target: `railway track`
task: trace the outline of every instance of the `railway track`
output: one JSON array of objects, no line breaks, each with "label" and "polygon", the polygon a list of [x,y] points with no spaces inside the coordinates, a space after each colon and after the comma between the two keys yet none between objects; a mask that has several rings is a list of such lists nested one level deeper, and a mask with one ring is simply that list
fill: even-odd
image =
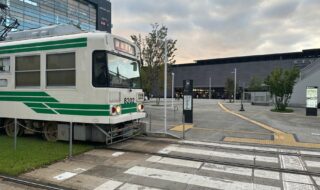
[{"label": "railway track", "polygon": [[62,187],[56,185],[44,183],[37,182],[32,180],[20,178],[19,177],[15,177],[4,175],[0,175],[0,179],[4,181],[5,183],[6,181],[8,182],[19,185],[23,185],[23,186],[37,189],[42,190],[42,189],[49,190],[73,190],[73,189]]},{"label": "railway track", "polygon": [[[174,154],[172,153],[168,154],[162,153],[158,151],[150,151],[132,148],[119,148],[115,145],[113,146],[104,146],[98,148],[119,152],[124,152],[140,154],[144,154],[154,156],[158,156],[166,158],[178,159],[183,160],[200,162],[207,163],[238,167],[246,168],[263,170],[279,172],[285,173],[298,174],[312,176],[320,176],[320,172],[301,170],[283,168],[279,167],[269,166],[257,164],[255,158],[253,164],[249,164],[240,162],[235,162],[216,160],[218,159],[197,158],[189,156]],[[273,152],[271,151],[267,152],[251,150],[251,151],[246,150],[242,150],[231,148],[216,147],[200,145],[195,145],[195,147],[218,148],[219,148],[219,151],[224,150],[234,150],[241,151],[254,152],[267,153],[271,155],[278,155],[276,156],[282,155],[299,156],[302,154],[298,154],[290,152]],[[181,145],[186,145],[190,146],[190,144],[176,141],[170,141],[169,140],[170,144]],[[155,141],[164,143],[169,141],[144,139],[144,141]],[[307,155],[309,157],[315,158],[319,158],[319,156]],[[132,140],[130,141],[141,140],[138,138]]]}]

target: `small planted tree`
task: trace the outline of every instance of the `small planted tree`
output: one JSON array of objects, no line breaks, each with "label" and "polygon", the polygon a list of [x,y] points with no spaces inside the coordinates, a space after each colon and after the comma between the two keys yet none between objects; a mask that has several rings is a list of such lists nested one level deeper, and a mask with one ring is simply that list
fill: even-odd
[{"label": "small planted tree", "polygon": [[[160,98],[163,94],[162,92],[164,88],[164,63],[165,41],[168,35],[168,27],[156,23],[151,25],[153,29],[145,37],[141,37],[141,35],[132,35],[131,37],[132,39],[139,49],[141,53],[140,55],[141,67],[142,67],[141,72],[142,85],[145,93],[150,96],[152,93],[157,99],[157,106],[160,102]],[[175,57],[176,47],[177,40],[168,40],[167,43],[168,67],[168,73],[170,73],[170,66],[176,63]],[[171,75],[168,75],[168,79],[170,79]]]},{"label": "small planted tree", "polygon": [[233,98],[232,96],[234,95],[234,80],[231,78],[227,78],[225,84],[225,88],[226,94],[229,100],[230,103]]},{"label": "small planted tree", "polygon": [[263,80],[256,76],[253,76],[250,81],[248,89],[250,91],[262,91],[266,89],[263,86]]},{"label": "small planted tree", "polygon": [[292,94],[293,88],[296,82],[296,80],[299,76],[299,69],[295,68],[289,69],[290,70],[285,70],[280,68],[276,68],[278,69],[273,70],[270,75],[266,78],[265,83],[265,84],[269,86],[270,92],[273,97],[274,95],[275,103],[275,109],[272,111],[283,112],[290,112],[293,110],[287,110],[288,103],[290,99]]}]

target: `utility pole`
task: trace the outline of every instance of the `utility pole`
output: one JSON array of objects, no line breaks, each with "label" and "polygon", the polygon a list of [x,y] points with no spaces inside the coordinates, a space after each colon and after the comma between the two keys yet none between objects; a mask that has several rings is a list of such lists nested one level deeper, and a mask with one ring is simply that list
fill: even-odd
[{"label": "utility pole", "polygon": [[236,99],[236,93],[237,85],[236,87],[237,83],[236,80],[237,82],[237,70],[235,67],[234,72],[234,103]]},{"label": "utility pole", "polygon": [[174,81],[175,73],[172,72],[171,75],[172,73],[172,108],[174,108]]},{"label": "utility pole", "polygon": [[209,99],[211,99],[211,77],[209,77]]},{"label": "utility pole", "polygon": [[166,38],[165,40],[165,53],[164,57],[165,55],[164,72],[164,125],[165,135],[167,132],[167,69],[168,55],[168,51],[167,46],[168,42]]}]

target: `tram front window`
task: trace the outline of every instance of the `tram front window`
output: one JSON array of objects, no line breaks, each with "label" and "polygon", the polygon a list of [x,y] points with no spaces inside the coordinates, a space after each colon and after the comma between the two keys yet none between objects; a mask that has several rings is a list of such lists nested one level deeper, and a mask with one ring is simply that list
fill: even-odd
[{"label": "tram front window", "polygon": [[137,89],[141,88],[140,79],[139,65],[138,62],[127,58],[117,56],[112,54],[108,54],[108,63],[109,81],[109,85],[110,87],[121,88],[130,88]]}]

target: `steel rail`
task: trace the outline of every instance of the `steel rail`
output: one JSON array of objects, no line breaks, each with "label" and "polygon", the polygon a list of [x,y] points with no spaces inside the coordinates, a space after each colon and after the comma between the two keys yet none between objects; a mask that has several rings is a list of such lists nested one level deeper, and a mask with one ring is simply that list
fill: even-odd
[{"label": "steel rail", "polygon": [[30,187],[42,189],[53,190],[74,190],[74,189],[62,187],[60,186],[47,183],[42,183],[36,182],[32,180],[16,177],[5,175],[0,175],[0,179],[4,179],[2,180],[5,181],[11,182],[17,184],[24,185]]}]

